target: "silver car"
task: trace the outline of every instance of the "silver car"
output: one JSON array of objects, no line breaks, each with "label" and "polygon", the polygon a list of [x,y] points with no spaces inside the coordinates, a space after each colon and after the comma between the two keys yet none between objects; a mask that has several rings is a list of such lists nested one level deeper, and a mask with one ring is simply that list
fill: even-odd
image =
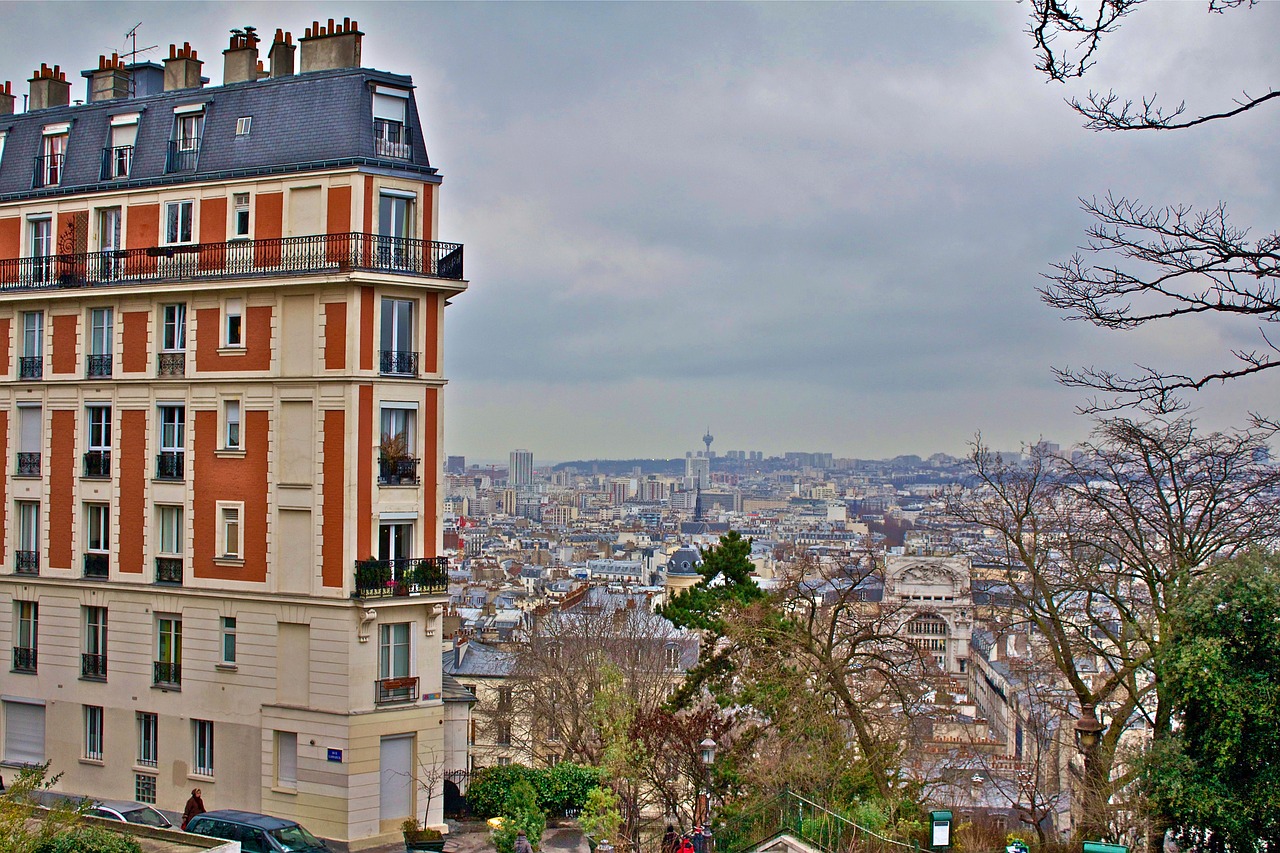
[{"label": "silver car", "polygon": [[94,806],[85,813],[91,816],[159,828],[169,828],[173,825],[163,814],[152,806],[136,802],[107,800],[105,801],[95,801]]}]

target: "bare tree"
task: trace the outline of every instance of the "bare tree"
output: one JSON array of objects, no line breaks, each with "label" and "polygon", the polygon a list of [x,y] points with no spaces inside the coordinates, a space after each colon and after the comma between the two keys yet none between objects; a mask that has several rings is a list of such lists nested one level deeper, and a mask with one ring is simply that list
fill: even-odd
[{"label": "bare tree", "polygon": [[[1219,367],[1182,374],[1162,366],[1138,366],[1131,374],[1091,367],[1057,369],[1057,378],[1066,385],[1101,392],[1083,408],[1087,411],[1105,411],[1137,403],[1165,412],[1182,405],[1176,394],[1261,372],[1280,365],[1280,351],[1264,328],[1280,319],[1280,236],[1275,230],[1258,237],[1230,222],[1225,204],[1201,211],[1184,205],[1150,206],[1126,197],[1109,195],[1080,202],[1093,221],[1083,252],[1053,266],[1048,285],[1039,290],[1044,301],[1067,317],[1110,329],[1127,329],[1201,315],[1235,318],[1260,324],[1257,346],[1230,350],[1231,359]],[[1056,82],[1084,76],[1095,63],[1103,39],[1140,6],[1143,0],[1095,0],[1091,3],[1068,0],[1032,0],[1028,32],[1036,46],[1037,70]],[[1166,109],[1153,95],[1137,101],[1106,91],[1067,101],[1089,129],[1100,131],[1182,130],[1241,115],[1280,98],[1280,92],[1269,87],[1262,95],[1243,94],[1228,107],[1196,116],[1188,115],[1185,101]],[[1217,13],[1253,4],[1255,0],[1209,0],[1208,11]]]}]

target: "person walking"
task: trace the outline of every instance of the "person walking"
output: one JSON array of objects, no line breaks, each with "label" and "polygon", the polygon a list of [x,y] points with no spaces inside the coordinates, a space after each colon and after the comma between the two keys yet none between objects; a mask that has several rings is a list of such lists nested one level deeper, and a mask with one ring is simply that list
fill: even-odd
[{"label": "person walking", "polygon": [[531,845],[529,841],[525,830],[519,830],[514,845],[514,853],[533,853]]},{"label": "person walking", "polygon": [[675,827],[671,824],[667,824],[665,832],[662,839],[662,853],[677,853],[679,845],[679,836],[676,831]]},{"label": "person walking", "polygon": [[185,830],[190,820],[195,817],[206,812],[206,809],[203,802],[201,789],[197,788],[192,790],[191,796],[186,803],[182,817],[181,828]]}]

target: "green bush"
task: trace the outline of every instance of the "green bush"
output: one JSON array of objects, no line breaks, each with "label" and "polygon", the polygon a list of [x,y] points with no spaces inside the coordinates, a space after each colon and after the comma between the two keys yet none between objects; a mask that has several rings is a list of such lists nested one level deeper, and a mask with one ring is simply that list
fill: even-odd
[{"label": "green bush", "polygon": [[128,836],[98,827],[80,826],[39,841],[33,853],[143,853],[139,842]]},{"label": "green bush", "polygon": [[466,796],[468,806],[474,815],[485,818],[501,815],[509,794],[516,783],[522,780],[528,780],[535,771],[519,763],[510,765],[489,767],[481,770],[471,779]]},{"label": "green bush", "polygon": [[539,849],[542,835],[545,829],[546,819],[545,813],[538,808],[536,791],[528,779],[520,779],[512,786],[502,811],[502,821],[500,827],[492,833],[494,844],[498,853],[513,853],[515,841],[519,831],[524,830],[529,841],[535,851]]},{"label": "green bush", "polygon": [[466,797],[471,812],[478,817],[490,817],[502,815],[507,799],[513,788],[520,781],[527,781],[534,791],[538,809],[548,814],[561,815],[572,809],[579,809],[585,804],[589,791],[600,783],[599,769],[563,762],[549,769],[537,769],[518,764],[486,768],[478,772],[469,785]]},{"label": "green bush", "polygon": [[594,787],[589,793],[578,820],[580,826],[584,833],[597,841],[608,840],[616,843],[622,820],[619,799],[610,788]]}]

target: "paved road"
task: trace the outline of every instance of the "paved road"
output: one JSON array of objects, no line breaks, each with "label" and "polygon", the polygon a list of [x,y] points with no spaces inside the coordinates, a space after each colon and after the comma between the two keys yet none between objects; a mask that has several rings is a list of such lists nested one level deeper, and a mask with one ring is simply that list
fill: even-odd
[{"label": "paved road", "polygon": [[[447,837],[445,848],[448,853],[494,853],[495,849],[490,839],[487,825],[482,821],[455,823],[450,821],[451,832]],[[558,853],[589,853],[589,847],[583,834],[576,826],[549,826],[543,836],[540,850]],[[402,842],[371,849],[368,853],[403,853],[404,849]]]}]

